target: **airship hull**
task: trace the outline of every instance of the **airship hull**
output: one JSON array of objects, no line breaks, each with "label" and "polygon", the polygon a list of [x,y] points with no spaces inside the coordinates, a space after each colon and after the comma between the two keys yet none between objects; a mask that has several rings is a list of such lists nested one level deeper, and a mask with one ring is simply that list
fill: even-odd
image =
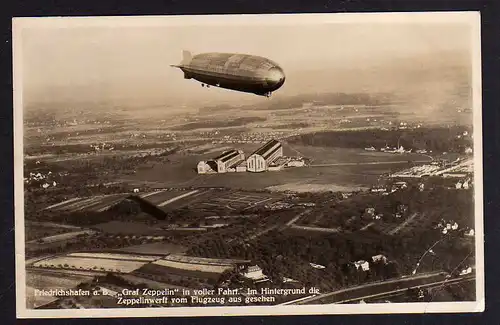
[{"label": "airship hull", "polygon": [[183,60],[180,65],[175,66],[184,71],[184,78],[197,80],[204,85],[209,85],[222,88],[268,96],[274,91],[278,89],[284,84],[285,76],[281,67],[276,63],[266,58],[244,54],[218,53],[205,53],[196,55],[192,58],[189,53],[185,51]]}]

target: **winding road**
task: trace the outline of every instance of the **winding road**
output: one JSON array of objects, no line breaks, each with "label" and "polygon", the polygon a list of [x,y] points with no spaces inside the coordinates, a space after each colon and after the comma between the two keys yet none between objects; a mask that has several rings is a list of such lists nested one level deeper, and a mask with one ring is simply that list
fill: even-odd
[{"label": "winding road", "polygon": [[296,304],[335,304],[353,302],[373,298],[378,298],[399,293],[404,293],[406,290],[416,288],[425,288],[437,286],[442,286],[467,281],[471,281],[475,279],[475,275],[470,275],[454,278],[447,278],[447,273],[443,272],[436,272],[432,273],[427,273],[379,282],[370,283],[358,286],[343,289],[297,301]]}]

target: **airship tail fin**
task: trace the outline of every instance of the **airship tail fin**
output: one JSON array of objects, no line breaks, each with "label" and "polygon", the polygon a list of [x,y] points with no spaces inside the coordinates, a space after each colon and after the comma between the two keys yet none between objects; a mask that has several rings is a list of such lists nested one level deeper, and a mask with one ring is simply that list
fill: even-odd
[{"label": "airship tail fin", "polygon": [[190,51],[185,50],[184,49],[182,53],[183,57],[183,58],[180,64],[180,65],[184,65],[189,64],[192,59],[192,55]]}]

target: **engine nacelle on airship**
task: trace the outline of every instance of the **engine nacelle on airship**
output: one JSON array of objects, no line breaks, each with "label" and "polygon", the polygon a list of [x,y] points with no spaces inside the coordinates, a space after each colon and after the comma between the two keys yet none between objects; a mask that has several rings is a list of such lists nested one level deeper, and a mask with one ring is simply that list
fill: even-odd
[{"label": "engine nacelle on airship", "polygon": [[194,79],[209,87],[210,85],[222,88],[245,92],[252,93],[269,97],[272,92],[280,88],[285,83],[285,75],[282,68],[276,63],[268,59],[263,57],[245,54],[223,53],[204,53],[193,56],[189,51],[183,51],[183,59],[179,65],[172,65],[181,69],[184,73],[184,79]]}]

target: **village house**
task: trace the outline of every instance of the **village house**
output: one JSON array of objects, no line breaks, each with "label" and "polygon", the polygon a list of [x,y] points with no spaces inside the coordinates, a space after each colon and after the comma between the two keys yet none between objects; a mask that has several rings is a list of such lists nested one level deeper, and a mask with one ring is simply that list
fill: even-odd
[{"label": "village house", "polygon": [[357,270],[359,270],[361,268],[362,271],[368,271],[370,269],[368,261],[360,260],[353,263]]}]

